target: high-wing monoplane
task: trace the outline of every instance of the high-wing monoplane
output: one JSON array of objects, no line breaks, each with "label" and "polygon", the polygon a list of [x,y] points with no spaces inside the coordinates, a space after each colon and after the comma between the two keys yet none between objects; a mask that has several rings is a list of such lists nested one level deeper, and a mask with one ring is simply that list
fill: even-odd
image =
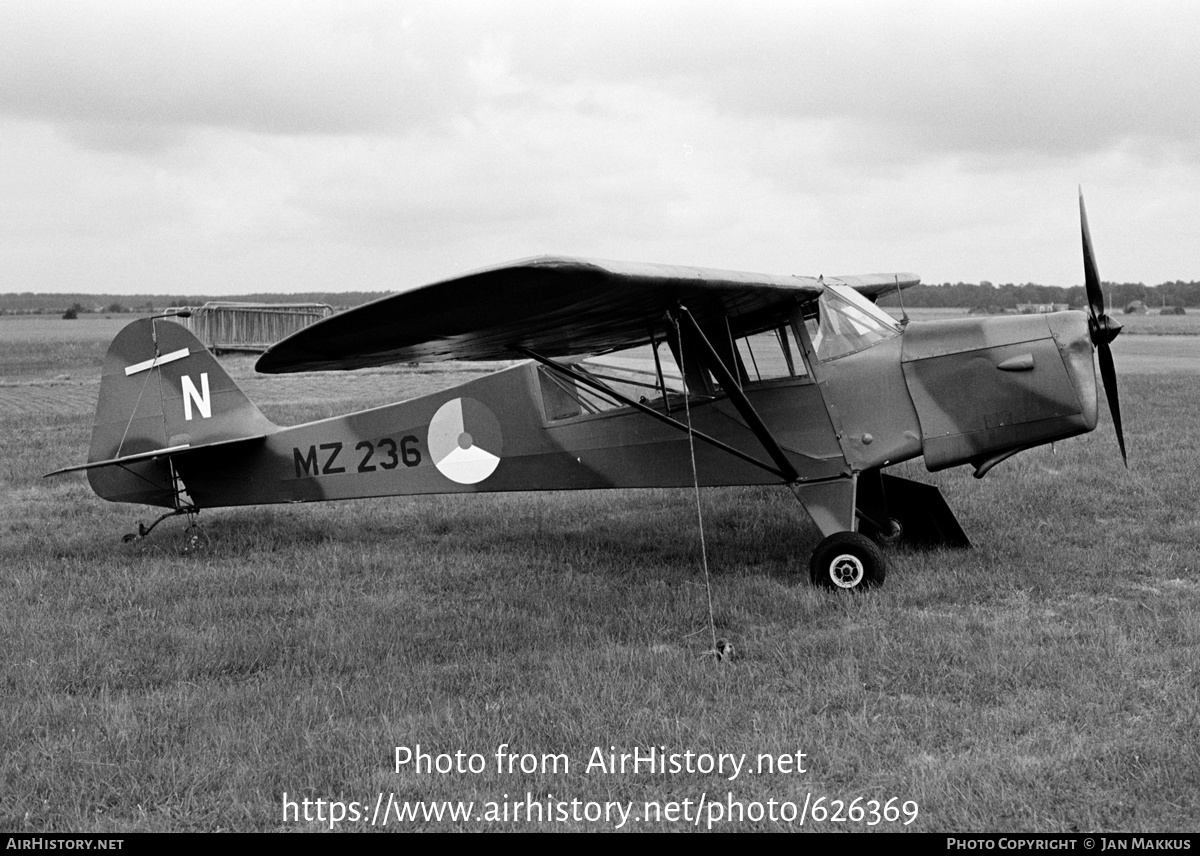
[{"label": "high-wing monoplane", "polygon": [[789,488],[823,535],[810,558],[811,579],[819,585],[856,590],[883,582],[886,564],[878,542],[968,545],[967,537],[935,487],[888,474],[887,467],[921,456],[930,472],[968,463],[978,476],[1017,452],[1093,430],[1097,423],[1096,351],[1123,458],[1125,454],[1110,343],[1120,328],[1106,316],[1082,198],[1080,204],[1088,311],[900,322],[874,304],[879,296],[918,283],[910,273],[833,277],[775,276],[697,268],[544,257],[497,266],[387,297],[320,321],[275,344],[256,363],[266,373],[341,370],[423,361],[525,359],[514,366],[433,395],[294,427],[279,427],[264,417],[186,327],[161,316],[134,321],[118,334],[107,353],[87,464],[57,471],[85,470],[95,493],[109,500],[165,507],[165,517],[216,507],[434,493],[777,484]]}]

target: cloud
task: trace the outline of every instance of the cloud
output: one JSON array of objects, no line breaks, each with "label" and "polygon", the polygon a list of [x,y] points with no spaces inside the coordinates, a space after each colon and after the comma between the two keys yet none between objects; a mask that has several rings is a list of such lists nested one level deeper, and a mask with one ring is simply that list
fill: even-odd
[{"label": "cloud", "polygon": [[427,7],[406,15],[406,6],[387,3],[122,2],[106,3],[18,0],[0,5],[0,73],[7,83],[0,91],[0,109],[11,115],[62,123],[79,123],[78,139],[94,138],[101,147],[143,128],[151,136],[167,128],[219,127],[273,134],[333,134],[353,132],[393,132],[437,122],[471,107],[473,94],[456,31],[443,28]]},{"label": "cloud", "polygon": [[604,6],[554,3],[537,9],[550,22],[542,28],[520,27],[512,49],[515,72],[546,81],[636,81],[689,97],[704,97],[727,114],[836,124],[844,139],[868,138],[877,146],[906,145],[918,156],[931,153],[1000,154],[1017,151],[1040,156],[1071,157],[1103,151],[1130,140],[1182,145],[1194,156],[1200,104],[1193,96],[1197,75],[1191,35],[1200,29],[1200,7],[1189,3],[868,2],[735,4],[691,1]]},{"label": "cloud", "polygon": [[0,217],[20,239],[0,249],[10,280],[69,290],[81,273],[97,286],[136,279],[216,291],[399,287],[506,259],[549,252],[800,273],[900,269],[942,279],[1075,281],[1073,194],[1077,182],[1088,188],[1096,233],[1114,210],[1127,220],[1119,247],[1101,246],[1106,275],[1126,279],[1187,278],[1191,263],[1181,225],[1198,203],[1196,80],[1187,38],[1200,22],[1200,7],[1173,4],[872,2],[807,3],[650,2],[373,2],[86,2],[10,0],[0,5],[0,122],[6,141]]},{"label": "cloud", "polygon": [[420,128],[441,129],[488,106],[551,101],[565,89],[637,89],[684,103],[704,102],[732,119],[818,124],[849,161],[886,149],[912,159],[949,154],[1002,159],[1016,152],[1035,157],[1076,157],[1130,145],[1154,155],[1195,157],[1200,104],[1192,95],[1197,77],[1189,34],[1200,30],[1200,6],[1184,3],[838,3],[617,2],[409,3],[371,2],[82,2],[14,0],[0,5],[0,112],[68,124],[75,141],[102,149],[153,150],[177,141],[181,128],[214,127],[281,135],[372,133],[401,134]]}]

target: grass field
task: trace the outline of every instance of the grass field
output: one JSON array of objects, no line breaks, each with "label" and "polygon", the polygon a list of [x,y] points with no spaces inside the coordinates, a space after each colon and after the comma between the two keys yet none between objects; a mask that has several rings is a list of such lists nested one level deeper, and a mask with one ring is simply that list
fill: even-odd
[{"label": "grass field", "polygon": [[[976,545],[972,551],[891,552],[887,585],[867,596],[841,597],[807,585],[807,559],[819,536],[783,489],[710,489],[702,497],[718,632],[737,647],[729,662],[710,658],[693,493],[688,490],[455,496],[204,512],[201,549],[186,552],[182,526],[168,522],[143,543],[119,543],[150,511],[99,501],[79,474],[45,481],[40,474],[85,457],[100,360],[112,332],[98,324],[91,334],[0,335],[0,503],[0,829],[11,831],[264,830],[326,828],[285,817],[284,800],[358,801],[367,815],[336,828],[365,829],[381,793],[403,800],[507,802],[508,819],[390,821],[400,829],[690,829],[690,821],[648,822],[644,803],[673,801],[707,827],[717,804],[741,803],[751,817],[715,828],[788,830],[800,824],[754,818],[753,804],[822,804],[832,815],[802,828],[940,831],[1195,831],[1200,824],[1200,376],[1186,370],[1122,376],[1130,470],[1123,470],[1108,421],[1091,435],[1019,455],[976,483],[965,469],[931,476],[914,462],[899,473],[939,484]],[[470,376],[461,366],[329,379],[257,379],[245,357],[223,361],[273,419],[295,422],[439,388]],[[588,770],[594,750],[747,754],[742,773]],[[529,794],[536,803],[632,803],[631,818],[528,823],[510,805]],[[482,772],[397,770],[397,746],[482,757]],[[895,821],[834,820],[835,800],[894,810]],[[805,772],[758,771],[758,760],[800,753]],[[530,771],[495,769],[500,746],[526,758]]]}]

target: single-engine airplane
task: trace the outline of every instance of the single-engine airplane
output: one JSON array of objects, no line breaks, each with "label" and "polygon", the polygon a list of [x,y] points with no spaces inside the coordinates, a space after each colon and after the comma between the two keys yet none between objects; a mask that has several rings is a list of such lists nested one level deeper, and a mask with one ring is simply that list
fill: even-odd
[{"label": "single-engine airplane", "polygon": [[1110,343],[1121,328],[1106,316],[1083,201],[1079,195],[1088,311],[906,323],[874,306],[876,297],[920,282],[911,274],[829,277],[776,276],[687,267],[543,257],[492,267],[387,297],[315,323],[272,346],[257,362],[258,371],[272,373],[351,369],[421,361],[527,359],[517,365],[433,395],[293,427],[279,427],[263,416],[198,340],[167,315],[135,321],[118,333],[106,357],[87,464],[56,471],[86,470],[93,490],[107,500],[166,507],[160,519],[213,507],[434,493],[777,484],[788,486],[823,535],[809,562],[814,584],[858,590],[883,583],[886,565],[877,540],[965,546],[970,543],[936,487],[883,473],[891,465],[921,456],[930,472],[969,463],[978,477],[1016,452],[1094,430],[1097,420],[1096,352],[1123,459],[1125,451]]}]

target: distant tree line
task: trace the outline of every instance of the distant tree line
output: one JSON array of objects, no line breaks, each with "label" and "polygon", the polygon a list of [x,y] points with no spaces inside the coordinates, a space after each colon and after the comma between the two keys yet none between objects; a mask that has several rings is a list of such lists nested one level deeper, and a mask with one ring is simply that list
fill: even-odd
[{"label": "distant tree line", "polygon": [[[325,303],[339,309],[352,307],[385,296],[385,292],[350,292],[344,293],[255,294],[232,297],[148,295],[125,296],[69,294],[0,294],[0,314],[63,314],[72,310],[76,316],[87,313],[118,314],[126,312],[150,314],[174,307],[197,306],[213,300],[239,302],[275,303]],[[986,281],[976,284],[959,282],[916,286],[903,291],[903,304],[908,307],[1014,310],[1021,304],[1066,304],[1074,308],[1083,307],[1086,300],[1083,286],[1048,286],[1031,283],[994,285]],[[1150,310],[1163,306],[1200,307],[1200,282],[1174,281],[1151,286],[1140,283],[1103,283],[1106,302],[1120,310],[1133,301],[1143,301]],[[896,306],[901,302],[893,293],[880,298],[881,305]]]},{"label": "distant tree line", "polygon": [[[1014,309],[1023,304],[1066,304],[1073,308],[1082,308],[1087,301],[1083,285],[1070,287],[1038,285],[1033,283],[995,285],[985,281],[979,284],[947,283],[939,285],[921,285],[903,290],[903,302],[906,307],[921,308]],[[1141,283],[1103,283],[1102,287],[1107,302],[1119,310],[1134,301],[1142,301],[1151,309],[1163,306],[1200,307],[1200,282],[1175,281],[1152,286]],[[879,299],[881,305],[898,306],[901,300],[894,294],[889,294]]]},{"label": "distant tree line", "polygon": [[384,292],[316,293],[288,294],[257,294],[218,297],[212,296],[133,295],[129,296],[73,294],[41,294],[28,292],[0,294],[0,315],[13,314],[47,314],[64,315],[72,311],[75,317],[84,314],[119,314],[124,313],[151,314],[172,308],[188,306],[199,306],[211,301],[262,303],[324,303],[341,309],[356,306],[384,296]]}]

